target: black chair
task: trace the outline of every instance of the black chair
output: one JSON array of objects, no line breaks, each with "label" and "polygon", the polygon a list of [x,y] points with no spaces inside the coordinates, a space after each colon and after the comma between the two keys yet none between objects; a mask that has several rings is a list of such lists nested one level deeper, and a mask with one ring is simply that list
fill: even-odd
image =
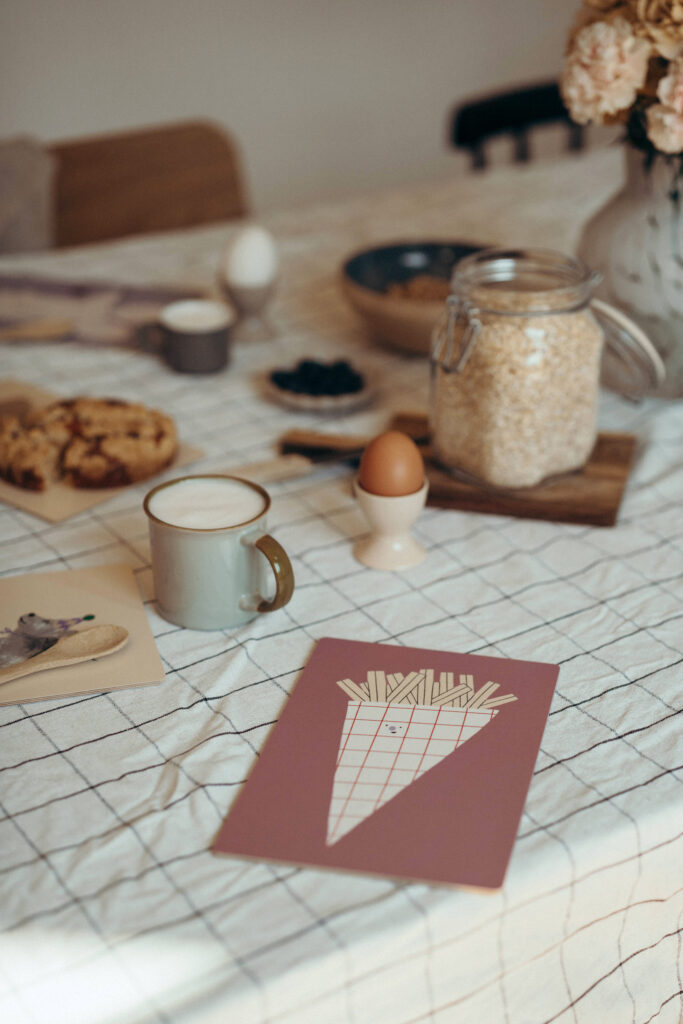
[{"label": "black chair", "polygon": [[511,135],[514,141],[514,158],[516,162],[527,162],[530,158],[529,135],[530,129],[541,124],[562,123],[568,127],[568,150],[577,151],[584,147],[584,128],[571,120],[563,102],[556,81],[500,93],[479,100],[469,101],[458,106],[451,115],[450,140],[455,147],[469,149],[474,170],[486,167],[486,159],[484,145],[490,138],[506,134]]}]

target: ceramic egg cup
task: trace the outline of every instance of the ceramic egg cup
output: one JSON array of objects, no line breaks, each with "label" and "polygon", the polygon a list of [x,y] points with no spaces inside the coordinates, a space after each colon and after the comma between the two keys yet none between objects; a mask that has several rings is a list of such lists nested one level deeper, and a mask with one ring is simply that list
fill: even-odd
[{"label": "ceramic egg cup", "polygon": [[220,280],[221,289],[237,313],[237,322],[234,329],[234,333],[237,341],[250,340],[271,340],[276,336],[276,332],[265,316],[266,307],[271,300],[276,286],[276,281],[272,280],[266,284],[253,286],[237,285],[224,279]]},{"label": "ceramic egg cup", "polygon": [[426,555],[425,548],[410,534],[410,529],[425,505],[429,484],[426,478],[420,490],[405,495],[389,496],[373,494],[362,488],[357,478],[354,482],[354,491],[361,509],[372,531],[356,543],[353,550],[354,557],[363,564],[372,568],[391,571],[403,570],[419,564]]}]

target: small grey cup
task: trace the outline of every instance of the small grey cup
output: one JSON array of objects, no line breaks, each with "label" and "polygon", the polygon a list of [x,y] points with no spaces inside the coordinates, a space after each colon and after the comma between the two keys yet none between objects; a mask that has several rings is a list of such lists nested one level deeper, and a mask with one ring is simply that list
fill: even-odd
[{"label": "small grey cup", "polygon": [[142,327],[139,332],[139,343],[142,350],[160,353],[171,368],[178,372],[185,373],[205,374],[218,372],[228,366],[231,336],[234,322],[234,315],[231,309],[223,303],[208,299],[189,299],[171,303],[162,309],[156,322]]}]

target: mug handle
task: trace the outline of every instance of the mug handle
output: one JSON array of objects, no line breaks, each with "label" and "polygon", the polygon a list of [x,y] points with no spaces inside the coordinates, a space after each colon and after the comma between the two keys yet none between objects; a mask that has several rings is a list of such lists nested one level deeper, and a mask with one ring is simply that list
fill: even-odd
[{"label": "mug handle", "polygon": [[268,560],[275,576],[276,584],[276,592],[274,598],[270,601],[263,598],[255,609],[259,612],[269,612],[279,609],[288,603],[292,596],[294,589],[294,575],[290,560],[281,545],[271,535],[262,535],[254,542],[254,546],[260,550]]},{"label": "mug handle", "polygon": [[136,334],[138,346],[142,351],[156,354],[160,353],[162,346],[162,335],[160,325],[155,321],[139,324]]}]

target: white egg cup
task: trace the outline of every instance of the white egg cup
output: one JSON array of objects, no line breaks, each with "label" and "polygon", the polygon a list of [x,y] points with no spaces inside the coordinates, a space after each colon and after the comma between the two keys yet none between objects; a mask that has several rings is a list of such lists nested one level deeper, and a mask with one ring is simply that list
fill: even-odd
[{"label": "white egg cup", "polygon": [[276,332],[265,315],[266,308],[272,299],[276,286],[276,280],[274,279],[264,284],[251,286],[235,284],[222,276],[218,279],[222,291],[238,314],[234,332],[237,341],[254,340],[271,340],[276,337]]},{"label": "white egg cup", "polygon": [[362,511],[371,529],[370,534],[360,539],[354,546],[353,553],[355,558],[366,566],[380,570],[399,571],[415,566],[423,560],[426,554],[424,547],[411,535],[410,529],[425,505],[429,486],[426,479],[421,489],[407,495],[393,496],[374,495],[363,488],[355,478],[354,491]]}]

